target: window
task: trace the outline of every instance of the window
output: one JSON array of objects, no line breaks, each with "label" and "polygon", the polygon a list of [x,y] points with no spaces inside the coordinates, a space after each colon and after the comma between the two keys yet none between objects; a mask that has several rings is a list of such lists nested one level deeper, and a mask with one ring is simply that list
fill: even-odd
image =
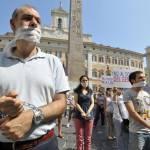
[{"label": "window", "polygon": [[88,60],[88,54],[85,54],[85,60]]},{"label": "window", "polygon": [[104,62],[104,57],[103,56],[99,56],[99,62]]},{"label": "window", "polygon": [[110,64],[111,62],[111,60],[109,56],[106,56],[106,63]]},{"label": "window", "polygon": [[112,64],[117,64],[117,59],[113,57],[112,60]]},{"label": "window", "polygon": [[118,62],[119,65],[124,65],[124,61],[121,59],[119,59]]},{"label": "window", "polygon": [[143,62],[139,63],[139,68],[143,68],[143,63],[141,63]]},{"label": "window", "polygon": [[121,61],[121,65],[124,65],[124,61],[122,59]]},{"label": "window", "polygon": [[125,59],[124,61],[124,65],[127,66],[129,66],[129,60]]},{"label": "window", "polygon": [[92,70],[92,75],[93,77],[97,77],[97,70],[95,69]]},{"label": "window", "polygon": [[62,29],[62,19],[60,17],[58,20],[58,29]]},{"label": "window", "polygon": [[131,61],[131,67],[134,67],[135,65],[134,61]]},{"label": "window", "polygon": [[139,68],[137,67],[139,66],[137,60],[135,63],[135,67]]},{"label": "window", "polygon": [[95,55],[92,56],[92,61],[96,62],[97,60],[97,56]]},{"label": "window", "polygon": [[99,72],[99,77],[100,79],[103,74],[104,76],[104,70],[102,69],[100,70],[99,70],[98,74]]}]

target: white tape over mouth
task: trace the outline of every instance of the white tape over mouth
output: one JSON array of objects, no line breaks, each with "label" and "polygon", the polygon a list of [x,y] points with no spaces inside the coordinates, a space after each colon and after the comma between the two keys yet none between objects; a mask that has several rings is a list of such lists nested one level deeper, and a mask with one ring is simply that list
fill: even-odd
[{"label": "white tape over mouth", "polygon": [[39,28],[35,28],[24,26],[25,27],[18,28],[15,33],[15,41],[20,40],[24,40],[37,43],[40,43],[41,35],[41,29]]}]

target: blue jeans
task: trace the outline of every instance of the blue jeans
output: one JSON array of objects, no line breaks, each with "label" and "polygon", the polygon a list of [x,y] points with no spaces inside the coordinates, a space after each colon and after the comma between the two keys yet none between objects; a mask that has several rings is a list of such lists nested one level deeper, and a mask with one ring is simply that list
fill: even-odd
[{"label": "blue jeans", "polygon": [[50,139],[39,144],[34,148],[32,149],[35,150],[59,150],[58,145],[57,137],[55,136],[51,138]]},{"label": "blue jeans", "polygon": [[150,150],[150,133],[130,133],[129,136],[129,150]]}]

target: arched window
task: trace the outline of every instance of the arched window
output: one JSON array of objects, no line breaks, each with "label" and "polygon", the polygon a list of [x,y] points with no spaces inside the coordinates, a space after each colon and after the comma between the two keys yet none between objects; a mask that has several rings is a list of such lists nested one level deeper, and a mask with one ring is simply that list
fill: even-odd
[{"label": "arched window", "polygon": [[62,19],[60,18],[58,18],[58,29],[62,29]]}]

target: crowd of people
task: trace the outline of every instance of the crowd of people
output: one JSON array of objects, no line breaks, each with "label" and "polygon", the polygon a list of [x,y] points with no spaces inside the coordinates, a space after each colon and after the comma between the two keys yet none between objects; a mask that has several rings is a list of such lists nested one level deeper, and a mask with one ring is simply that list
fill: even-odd
[{"label": "crowd of people", "polygon": [[[70,122],[73,121],[76,135],[76,150],[91,150],[91,142],[93,129],[97,128],[99,119],[101,122],[101,126],[105,126],[107,131],[106,136],[108,140],[116,140],[118,150],[150,150],[150,88],[146,84],[144,72],[138,71],[132,72],[129,76],[129,82],[131,83],[132,87],[126,90],[114,87],[101,89],[96,93],[93,92],[89,85],[89,79],[87,75],[82,75],[79,79],[79,84],[73,91],[69,93],[70,88],[61,61],[56,56],[42,52],[40,48],[36,45],[40,42],[41,32],[41,20],[38,12],[33,6],[27,5],[15,9],[10,20],[10,25],[14,33],[14,39],[5,47],[3,52],[0,55],[0,149],[3,150],[58,150],[57,138],[54,132],[54,129],[56,125],[56,120],[58,120],[58,138],[64,138],[62,131],[62,114],[68,115],[68,119],[65,127],[70,128]],[[66,113],[65,111],[66,105],[67,106]]]},{"label": "crowd of people", "polygon": [[[106,138],[109,140],[116,140],[117,146],[117,150],[150,150],[150,97],[149,93],[150,91],[150,87],[146,83],[146,79],[144,73],[141,71],[134,71],[129,76],[129,81],[132,86],[130,89],[125,89],[113,87],[114,88],[101,88],[98,92],[94,94],[90,88],[88,83],[89,81],[88,76],[84,75],[80,77],[80,83],[78,87],[74,91],[75,95],[74,100],[75,101],[74,106],[73,116],[72,120],[74,121],[74,126],[76,130],[76,144],[77,150],[91,150],[91,143],[92,129],[99,127],[105,126],[106,132]],[[100,121],[100,123],[97,122]]]}]

